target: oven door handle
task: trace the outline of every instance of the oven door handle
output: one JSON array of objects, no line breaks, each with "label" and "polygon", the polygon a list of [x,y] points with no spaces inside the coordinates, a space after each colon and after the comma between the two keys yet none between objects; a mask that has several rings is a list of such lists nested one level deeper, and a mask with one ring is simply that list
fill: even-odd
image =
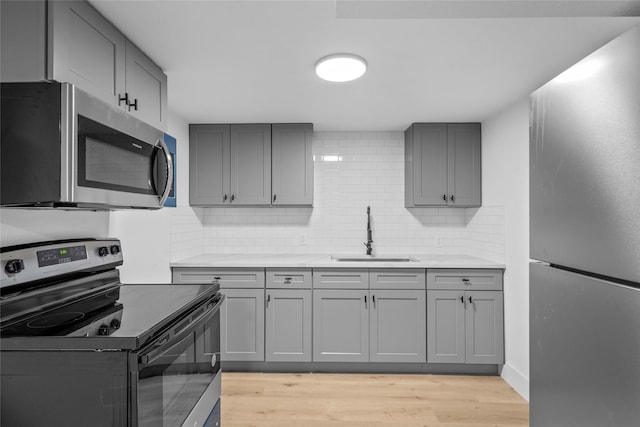
[{"label": "oven door handle", "polygon": [[215,303],[212,301],[206,303],[208,308],[205,312],[200,314],[197,318],[193,319],[189,317],[184,319],[159,338],[152,344],[145,349],[139,356],[139,367],[140,369],[148,365],[164,354],[194,331],[212,318],[220,309],[226,296],[220,294],[220,298]]}]

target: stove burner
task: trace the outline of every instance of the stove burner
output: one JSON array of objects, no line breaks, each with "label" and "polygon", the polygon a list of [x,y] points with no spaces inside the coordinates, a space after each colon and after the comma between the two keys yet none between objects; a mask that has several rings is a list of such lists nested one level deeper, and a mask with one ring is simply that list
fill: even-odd
[{"label": "stove burner", "polygon": [[80,312],[70,312],[56,313],[40,317],[27,323],[28,328],[48,328],[52,327],[61,326],[75,322],[82,319],[85,315],[84,313]]}]

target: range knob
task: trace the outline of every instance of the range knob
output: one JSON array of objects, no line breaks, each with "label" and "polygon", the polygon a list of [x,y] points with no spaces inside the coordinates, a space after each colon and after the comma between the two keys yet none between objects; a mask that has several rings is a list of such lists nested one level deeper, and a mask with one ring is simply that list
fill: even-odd
[{"label": "range knob", "polygon": [[103,324],[99,327],[98,331],[98,335],[102,336],[106,336],[110,334],[111,330],[112,329],[108,326],[110,325]]},{"label": "range knob", "polygon": [[110,251],[112,255],[115,255],[119,253],[120,251],[120,246],[118,245],[113,245],[110,247]]},{"label": "range knob", "polygon": [[115,318],[113,319],[112,319],[110,323],[110,327],[115,330],[116,329],[120,328],[121,324],[121,322],[119,319]]},{"label": "range knob", "polygon": [[105,246],[98,248],[98,254],[100,257],[104,257],[108,255],[109,253],[109,249]]},{"label": "range knob", "polygon": [[24,261],[21,259],[10,259],[5,265],[5,272],[8,274],[16,274],[24,270]]}]

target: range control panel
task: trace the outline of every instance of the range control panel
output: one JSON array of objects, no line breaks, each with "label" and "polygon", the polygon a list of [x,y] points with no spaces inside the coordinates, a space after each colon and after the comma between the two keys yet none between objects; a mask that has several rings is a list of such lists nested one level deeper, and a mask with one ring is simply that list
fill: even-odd
[{"label": "range control panel", "polygon": [[48,279],[58,276],[85,270],[98,269],[102,267],[114,267],[122,264],[123,259],[120,241],[116,239],[107,238],[105,239],[75,239],[34,243],[0,248],[0,289],[14,286],[39,280]]}]

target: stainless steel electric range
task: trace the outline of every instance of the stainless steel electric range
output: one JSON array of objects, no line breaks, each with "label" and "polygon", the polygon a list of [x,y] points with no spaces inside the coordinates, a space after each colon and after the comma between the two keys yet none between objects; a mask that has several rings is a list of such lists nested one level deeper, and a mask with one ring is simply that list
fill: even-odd
[{"label": "stainless steel electric range", "polygon": [[73,239],[14,246],[1,248],[0,297],[0,356],[1,418],[3,426],[207,426],[219,425],[220,369],[220,307],[225,297],[219,293],[219,285],[121,284],[117,267],[124,262],[120,242],[116,239]]}]

